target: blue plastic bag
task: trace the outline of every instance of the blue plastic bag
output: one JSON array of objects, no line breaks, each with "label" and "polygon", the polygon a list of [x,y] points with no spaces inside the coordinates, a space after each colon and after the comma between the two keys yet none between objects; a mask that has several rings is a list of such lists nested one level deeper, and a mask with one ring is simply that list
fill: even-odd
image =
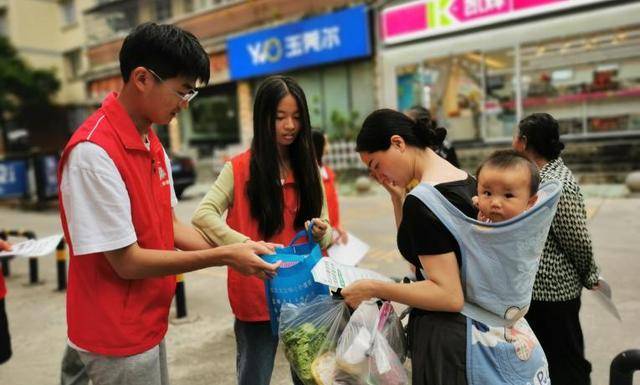
[{"label": "blue plastic bag", "polygon": [[[275,254],[261,256],[264,260],[270,263],[283,261],[275,277],[265,281],[267,303],[269,310],[273,335],[278,335],[278,323],[281,307],[283,303],[299,304],[311,301],[317,296],[329,294],[329,288],[325,285],[314,281],[311,271],[322,256],[320,247],[313,239],[310,226],[308,231],[302,230],[293,238],[288,247],[276,248]],[[294,244],[301,238],[307,235],[308,243]]]}]

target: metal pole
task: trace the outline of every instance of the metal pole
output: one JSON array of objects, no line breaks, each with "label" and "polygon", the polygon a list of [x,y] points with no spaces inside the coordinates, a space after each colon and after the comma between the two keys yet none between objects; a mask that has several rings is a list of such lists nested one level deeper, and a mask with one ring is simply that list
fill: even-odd
[{"label": "metal pole", "polygon": [[[30,279],[29,283],[33,285],[39,283],[39,274],[38,257],[29,257],[29,275]],[[36,239],[36,234],[32,231],[25,231],[20,234],[30,240],[31,239]]]},{"label": "metal pole", "polygon": [[625,351],[617,355],[613,360],[610,367],[610,385],[632,385],[634,372],[640,369],[640,350],[635,349]]},{"label": "metal pole", "polygon": [[187,316],[186,299],[185,293],[184,278],[183,274],[176,275],[176,282],[177,280],[176,287],[175,295],[176,303],[176,310],[177,318],[183,318]]},{"label": "metal pole", "polygon": [[[3,276],[5,277],[9,277],[10,275],[10,271],[9,258],[2,258],[1,263]],[[6,241],[8,237],[7,234],[6,230],[1,230],[0,233],[0,239]]]},{"label": "metal pole", "polygon": [[67,286],[66,267],[66,257],[67,255],[65,246],[66,246],[64,239],[62,239],[58,245],[56,251],[57,270],[58,284],[58,291],[62,291],[66,290]]}]

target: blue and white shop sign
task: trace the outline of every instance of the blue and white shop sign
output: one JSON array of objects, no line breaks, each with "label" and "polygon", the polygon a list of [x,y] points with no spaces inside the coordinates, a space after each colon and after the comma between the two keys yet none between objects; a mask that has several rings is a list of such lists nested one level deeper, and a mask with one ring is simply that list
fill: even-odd
[{"label": "blue and white shop sign", "polygon": [[230,76],[232,80],[244,79],[251,77],[288,71],[294,69],[370,56],[371,52],[371,40],[367,10],[365,6],[361,5],[326,15],[315,17],[269,29],[262,30],[232,38],[227,41],[227,52],[229,60]]},{"label": "blue and white shop sign", "polygon": [[21,159],[19,160],[0,160],[0,199],[7,198],[18,198],[27,194],[28,190],[28,165],[26,159]]}]

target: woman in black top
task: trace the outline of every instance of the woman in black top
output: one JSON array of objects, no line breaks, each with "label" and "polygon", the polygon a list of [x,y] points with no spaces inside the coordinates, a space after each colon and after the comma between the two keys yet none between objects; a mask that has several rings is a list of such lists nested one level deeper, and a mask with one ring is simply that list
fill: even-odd
[{"label": "woman in black top", "polygon": [[344,289],[342,293],[350,307],[357,307],[362,301],[375,297],[402,303],[413,307],[409,324],[409,342],[412,358],[412,385],[467,384],[466,373],[466,318],[460,314],[464,302],[460,271],[460,254],[458,245],[453,236],[429,209],[417,198],[405,195],[405,187],[413,178],[432,185],[460,210],[474,219],[478,213],[472,203],[472,198],[476,193],[476,183],[474,179],[436,154],[431,148],[440,145],[446,136],[445,128],[437,128],[423,120],[415,121],[396,111],[385,109],[374,112],[367,117],[357,139],[357,150],[374,178],[387,189],[391,196],[398,228],[397,241],[400,252],[415,267],[418,281],[410,284],[388,283],[370,280],[361,280]]}]

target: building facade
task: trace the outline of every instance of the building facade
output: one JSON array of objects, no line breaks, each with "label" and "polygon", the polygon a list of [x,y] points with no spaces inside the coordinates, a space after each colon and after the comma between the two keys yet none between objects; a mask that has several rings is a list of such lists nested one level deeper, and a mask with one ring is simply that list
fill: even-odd
[{"label": "building facade", "polygon": [[379,97],[383,105],[403,109],[417,104],[430,108],[449,132],[450,137],[461,151],[464,164],[471,169],[491,150],[509,145],[520,118],[534,112],[548,112],[559,120],[564,141],[568,143],[565,159],[587,181],[622,180],[628,171],[640,167],[640,8],[638,2],[594,0],[527,1],[521,0],[505,1],[453,0],[445,1],[423,0],[390,4],[380,11],[381,84]]},{"label": "building facade", "polygon": [[82,16],[82,9],[89,6],[94,0],[66,0],[52,1],[30,0],[0,0],[0,34],[6,37],[24,61],[32,68],[52,70],[60,82],[60,90],[52,97],[57,109],[49,112],[48,116],[43,116],[40,122],[35,122],[29,133],[31,145],[45,151],[56,150],[61,147],[75,127],[84,119],[90,106],[87,102],[87,95],[83,78],[87,66],[85,44],[84,20]]},{"label": "building facade", "polygon": [[[214,149],[232,143],[247,147],[252,135],[252,119],[253,95],[259,81],[270,74],[286,73],[296,78],[306,91],[311,111],[312,124],[331,133],[357,123],[375,104],[369,23],[370,19],[369,11],[354,1],[340,0],[312,1],[260,0],[252,1],[222,0],[122,0],[116,1],[101,1],[84,11],[87,41],[88,71],[85,78],[90,100],[96,104],[109,92],[121,86],[117,55],[124,37],[135,26],[146,21],[172,23],[195,34],[210,55],[212,79],[185,111],[167,127],[158,127],[159,135],[174,152],[194,147],[201,156],[209,157]],[[362,48],[365,40],[368,44],[367,50],[357,55],[332,55],[336,48],[331,21],[339,18],[340,12],[360,12],[362,27],[356,31],[348,29],[352,24],[346,22],[338,23],[338,46],[357,40],[360,44],[357,48]],[[314,24],[324,17],[325,25]],[[348,30],[351,34],[339,34],[343,30]]]}]

